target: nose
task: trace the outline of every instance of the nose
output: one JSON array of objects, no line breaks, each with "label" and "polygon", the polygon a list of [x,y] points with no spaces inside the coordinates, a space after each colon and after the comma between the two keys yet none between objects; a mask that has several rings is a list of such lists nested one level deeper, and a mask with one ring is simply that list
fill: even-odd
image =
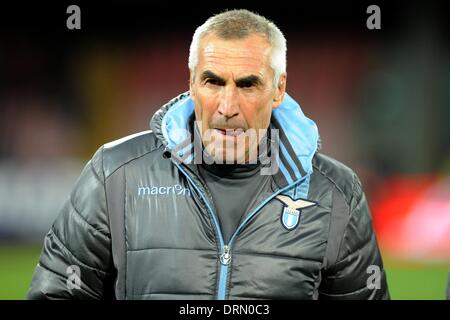
[{"label": "nose", "polygon": [[238,91],[236,87],[231,85],[229,86],[225,86],[223,90],[219,105],[218,112],[227,119],[227,120],[236,116],[239,114],[239,108]]}]

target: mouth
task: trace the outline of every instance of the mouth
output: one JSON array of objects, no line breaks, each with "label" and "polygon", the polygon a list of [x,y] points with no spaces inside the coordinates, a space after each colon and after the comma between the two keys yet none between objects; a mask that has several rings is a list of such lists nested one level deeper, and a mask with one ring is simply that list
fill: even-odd
[{"label": "mouth", "polygon": [[215,131],[222,135],[232,137],[236,137],[244,133],[244,130],[241,128],[214,128]]}]

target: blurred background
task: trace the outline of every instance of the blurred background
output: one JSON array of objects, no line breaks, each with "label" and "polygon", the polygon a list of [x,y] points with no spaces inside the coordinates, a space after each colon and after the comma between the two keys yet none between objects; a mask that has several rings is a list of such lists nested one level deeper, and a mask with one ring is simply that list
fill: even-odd
[{"label": "blurred background", "polygon": [[[211,15],[227,9],[246,8],[257,12],[274,21],[285,34],[288,44],[288,91],[301,105],[306,115],[316,121],[323,143],[322,151],[353,168],[361,179],[369,201],[393,299],[445,299],[450,263],[450,8],[449,2],[420,3],[385,1],[344,1],[289,4],[229,1],[205,6],[201,3],[170,4],[162,1],[111,1],[94,4],[83,1],[60,2],[51,4],[18,2],[1,5],[0,16],[0,299],[24,299],[39,256],[43,239],[70,192],[84,164],[102,144],[148,128],[149,119],[159,107],[176,95],[188,89],[188,49],[194,29]],[[67,6],[78,3],[81,10],[81,30],[66,29]],[[367,6],[377,4],[381,10],[381,30],[370,30],[366,28]]]}]

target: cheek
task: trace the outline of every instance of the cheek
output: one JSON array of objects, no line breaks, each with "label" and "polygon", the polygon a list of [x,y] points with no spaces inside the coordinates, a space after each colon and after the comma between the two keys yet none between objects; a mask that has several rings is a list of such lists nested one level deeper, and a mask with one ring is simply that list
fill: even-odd
[{"label": "cheek", "polygon": [[272,108],[270,103],[266,103],[263,105],[259,105],[259,107],[255,108],[249,108],[245,113],[244,115],[247,121],[247,123],[250,128],[261,129],[265,129],[268,127],[270,120]]},{"label": "cheek", "polygon": [[202,94],[198,92],[194,100],[196,113],[196,120],[204,122],[202,126],[207,126],[214,114],[217,108],[217,104],[215,103],[215,99],[209,96],[203,95]]}]

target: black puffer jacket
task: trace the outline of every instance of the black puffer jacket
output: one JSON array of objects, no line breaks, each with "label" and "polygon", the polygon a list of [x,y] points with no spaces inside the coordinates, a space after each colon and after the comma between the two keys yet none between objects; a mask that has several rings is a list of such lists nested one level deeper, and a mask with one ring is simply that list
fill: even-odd
[{"label": "black puffer jacket", "polygon": [[[66,204],[45,238],[43,250],[28,293],[30,299],[72,298],[93,299],[294,299],[389,299],[385,275],[366,200],[357,176],[346,166],[317,152],[318,134],[314,122],[304,116],[298,104],[287,94],[282,105],[273,111],[271,124],[280,130],[280,152],[276,160],[279,170],[272,177],[272,193],[262,194],[228,243],[224,243],[210,194],[196,171],[196,166],[185,157],[193,145],[178,146],[186,139],[179,129],[188,128],[188,119],[192,118],[193,103],[188,94],[182,94],[167,104],[153,117],[150,130],[102,146],[85,167]],[[186,161],[182,164],[175,157],[167,158],[168,152],[176,149]]]}]

